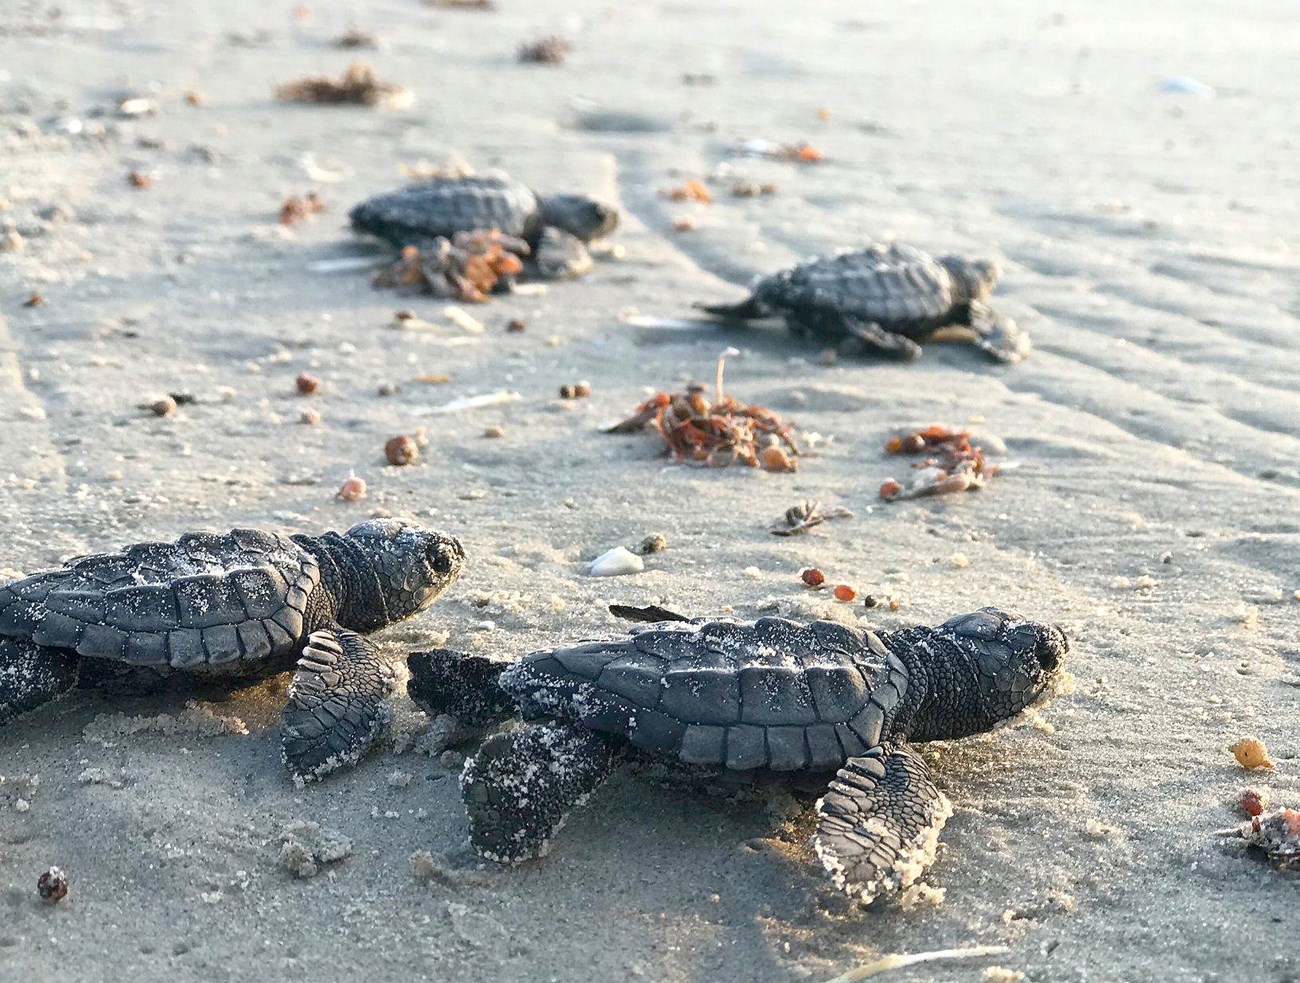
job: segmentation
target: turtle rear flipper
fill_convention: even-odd
[[[408,693],[420,708],[432,716],[449,715],[456,718],[460,727],[477,730],[488,727],[513,714],[516,700],[498,686],[498,676],[512,662],[443,648],[410,654],[408,664],[411,672]]]
[[[994,359],[1009,364],[1017,363],[1028,355],[1032,347],[1030,337],[1019,328],[1013,319],[997,313],[983,303],[977,301],[970,304],[969,323],[974,333],[973,344]]]
[[[578,237],[559,228],[547,227],[542,231],[533,254],[532,265],[540,278],[552,280],[577,278],[591,271],[594,266],[594,262],[584,242]]]
[[[922,349],[916,342],[904,335],[888,331],[879,324],[842,314],[840,319],[845,334],[874,352],[912,361],[920,357]]]
[[[0,638],[0,725],[52,701],[72,689],[78,682],[80,661],[74,653],[63,650],[40,647],[24,639],[14,638]]]
[[[583,803],[614,770],[618,758],[617,741],[584,729],[544,725],[528,725],[490,737],[466,764],[459,783],[468,814],[471,847],[481,856],[500,863],[515,864],[545,854],[552,837],[563,825],[571,809]]]
[[[874,747],[864,755],[850,758],[837,774],[825,796],[818,803],[819,820],[814,839],[815,850],[838,888],[866,903],[884,893],[900,890],[915,882],[932,863],[940,831],[952,812],[950,803],[934,783],[924,762],[907,748],[888,744]]]
[[[767,306],[759,301],[756,296],[751,295],[742,302],[731,304],[709,304],[697,303],[692,306],[717,318],[739,321],[758,319],[770,316],[771,312]]]
[[[284,762],[298,783],[314,780],[339,767],[356,762],[387,731],[392,715],[385,699],[393,692],[395,681],[393,670],[379,657],[377,649],[362,636],[342,628],[316,630],[310,636],[290,686],[287,705],[283,713],[282,748]]]

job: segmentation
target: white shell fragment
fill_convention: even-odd
[[[495,392],[473,396],[456,398],[442,405],[429,408],[424,411],[427,415],[439,415],[459,412],[513,402],[522,398],[519,393],[505,390],[500,390]]]
[[[591,562],[589,569],[589,576],[616,576],[637,573],[643,571],[645,566],[641,557],[633,553],[624,547],[620,546],[612,549],[601,555]]]

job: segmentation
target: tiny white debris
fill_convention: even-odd
[[[399,787],[405,787],[409,785],[413,778],[412,773],[401,771],[394,771],[388,777],[387,781],[390,786]]]
[[[506,390],[499,390],[495,392],[454,399],[444,404],[429,408],[423,412],[427,415],[439,415],[459,412],[514,402],[522,398],[519,393]]]
[[[376,256],[352,256],[321,260],[310,263],[306,267],[308,272],[318,274],[329,274],[355,271],[374,268],[382,265],[383,260]]]
[[[966,554],[959,552],[955,552],[950,559],[951,563],[956,567],[960,569],[966,568],[970,566],[970,561]]]
[[[756,579],[761,578],[763,572],[756,566],[748,566],[743,569],[742,573],[744,576]]]
[[[1111,587],[1115,589],[1126,589],[1131,587],[1131,582],[1128,577],[1122,576],[1118,576],[1112,580]]]
[[[119,102],[118,111],[125,116],[132,116],[153,115],[158,111],[158,105],[154,100],[146,98],[130,98]]]
[[[1137,578],[1135,585],[1136,589],[1141,590],[1153,590],[1158,584],[1157,580],[1149,575],[1142,575]]]
[[[623,323],[633,327],[665,330],[685,330],[718,329],[722,327],[721,322],[701,319],[683,319],[624,312],[620,316],[619,320]]]
[[[308,153],[299,158],[299,163],[311,180],[323,183],[337,183],[350,176],[352,172],[348,167],[335,170],[326,169],[318,164],[313,154]]]
[[[527,283],[523,284],[516,284],[513,288],[511,292],[514,296],[536,297],[545,295],[548,290],[547,284],[535,283]]]
[[[22,813],[28,812],[30,808],[30,804],[26,799],[18,798],[14,804],[14,808],[17,812]]]
[[[601,555],[591,562],[588,573],[592,576],[602,577],[624,575],[642,572],[645,568],[642,558],[633,553],[624,547],[620,546],[612,549]]]
[[[1175,75],[1164,78],[1161,83],[1161,89],[1166,92],[1193,96],[1208,99],[1216,97],[1217,92],[1214,87],[1197,79],[1182,75]]]
[[[485,325],[460,307],[452,305],[444,308],[443,313],[449,320],[468,333],[477,335],[482,334],[486,331]]]

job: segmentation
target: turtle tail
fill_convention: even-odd
[[[694,304],[696,308],[716,317],[731,320],[748,320],[762,318],[768,315],[767,307],[760,303],[756,296],[752,295],[743,301],[733,304]]]
[[[80,660],[75,653],[38,646],[26,639],[12,638],[0,638],[0,726],[63,695],[77,684]]]

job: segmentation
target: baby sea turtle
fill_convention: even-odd
[[[919,342],[932,338],[940,329],[960,325],[973,344],[992,357],[1007,363],[1019,362],[1030,350],[1029,338],[1017,328],[1014,321],[991,310],[986,302],[1001,272],[995,262],[945,255],[937,258],[909,245],[891,242],[814,258],[755,281],[748,299],[733,305],[698,305],[706,312],[732,321],[784,316],[792,333],[911,359],[921,355]]]
[[[959,738],[995,728],[1047,693],[1070,646],[1061,629],[988,607],[938,625],[878,633],[818,620],[807,625],[770,617],[751,623],[697,620],[641,626],[628,637],[532,653],[515,664],[440,650],[412,655],[410,693],[429,713],[450,713],[469,726],[483,726],[515,705],[526,718],[550,718],[494,734],[466,764],[461,779],[473,849],[490,859],[511,864],[543,854],[570,810],[599,786],[625,755],[652,755],[735,772],[757,770],[830,776],[829,788],[817,804],[816,852],[838,888],[865,902],[913,883],[931,863],[950,804],[909,742]]]
[[[466,554],[457,539],[394,519],[374,519],[355,526],[342,535],[330,531],[318,537],[236,529],[226,534],[189,533],[170,543],[142,543],[117,552],[78,557],[61,567],[0,586],[0,724],[48,702],[76,686],[109,682],[148,683],[175,672],[251,678],[296,667],[283,716],[283,758],[294,778],[307,781],[359,758],[383,733],[392,717],[384,699],[393,689],[394,673],[363,635],[414,615],[428,607],[459,575]]]
[[[414,182],[398,190],[377,195],[355,206],[349,215],[353,230],[374,235],[400,247],[425,245],[440,237],[449,240],[458,232],[497,229],[501,234],[521,240],[530,248],[536,273],[548,279],[578,276],[590,270],[592,261],[584,244],[613,232],[619,224],[618,209],[583,195],[567,194],[540,196],[522,184],[498,172],[481,175],[436,178]]]

